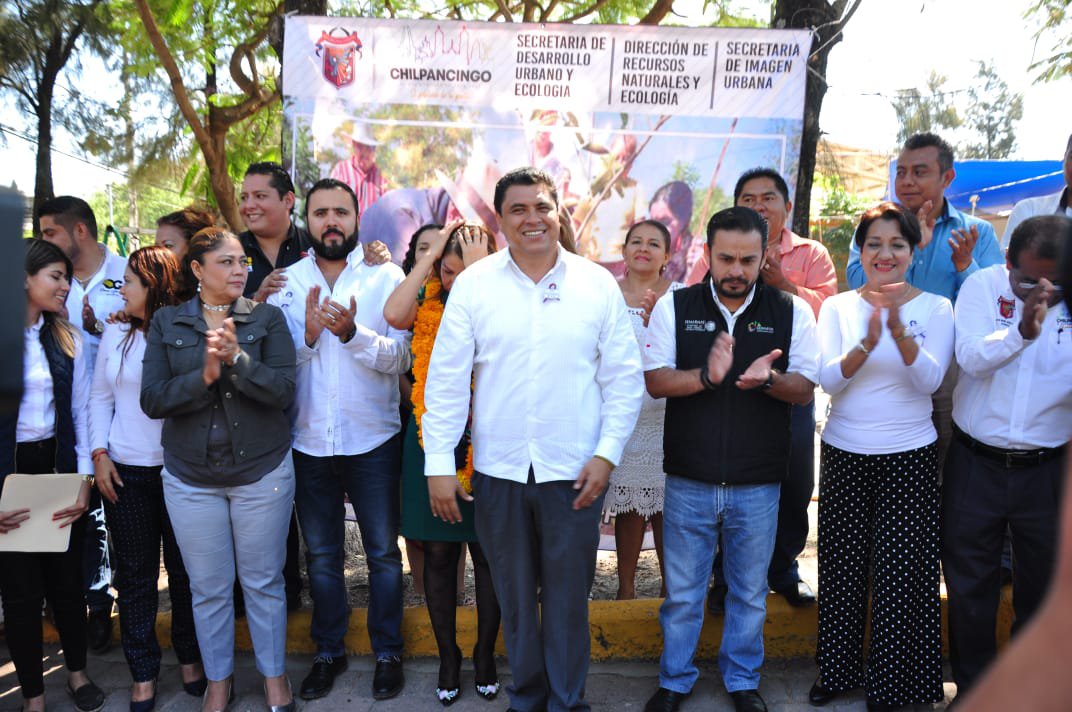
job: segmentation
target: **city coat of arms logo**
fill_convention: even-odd
[[[355,56],[362,56],[362,43],[356,32],[347,33],[342,27],[336,27],[327,32],[322,32],[320,39],[316,43],[316,55],[323,58],[322,71],[324,78],[338,89],[353,82],[355,73]]]

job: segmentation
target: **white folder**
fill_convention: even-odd
[[[3,480],[3,490],[0,496],[0,511],[29,508],[29,519],[20,523],[19,528],[0,534],[0,551],[19,552],[65,552],[69,545],[71,525],[61,528],[58,522],[52,519],[53,512],[75,505],[82,484],[85,478],[78,474],[10,474]]]

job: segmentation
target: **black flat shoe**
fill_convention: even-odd
[[[106,699],[104,692],[92,682],[88,682],[76,690],[71,687],[69,682],[66,688],[68,694],[74,703],[76,708],[81,712],[97,712],[104,707]]]
[[[336,677],[346,671],[348,664],[346,656],[333,657],[324,655],[316,655],[311,670],[301,683],[299,694],[302,699],[307,700],[317,699],[325,696],[331,691]]]
[[[767,707],[757,690],[742,690],[729,693],[734,704],[735,712],[767,712]]]
[[[673,691],[660,687],[647,702],[643,712],[676,712],[684,700],[688,697],[690,693],[682,693]]]
[[[389,699],[398,695],[404,687],[404,677],[401,656],[393,655],[385,655],[377,659],[373,681],[373,697],[377,700]]]
[[[776,590],[775,592],[784,597],[789,604],[794,607],[803,607],[814,605],[817,600],[816,594],[806,582],[799,580],[791,586]]]
[[[818,677],[810,689],[808,697],[810,704],[814,706],[824,706],[837,697],[838,693],[831,691],[823,686],[821,682],[821,678]]]
[[[106,610],[92,611],[87,616],[87,646],[89,651],[95,654],[105,653],[111,645],[113,634],[113,629],[110,609]]]

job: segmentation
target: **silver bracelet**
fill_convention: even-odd
[[[862,339],[855,347],[865,354],[865,355],[869,355],[872,351],[865,347]]]

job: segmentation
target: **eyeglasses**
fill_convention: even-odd
[[[1034,289],[1039,286],[1038,281],[1032,280],[1024,279],[1019,281],[1017,286],[1022,290],[1029,291]],[[1059,283],[1052,283],[1052,289],[1055,294],[1059,294],[1063,293],[1063,286]]]

